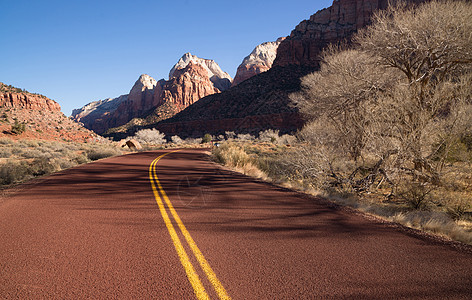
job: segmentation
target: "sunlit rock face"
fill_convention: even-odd
[[[271,68],[277,54],[277,49],[280,44],[286,37],[283,37],[274,42],[266,42],[259,45],[251,52],[251,54],[244,58],[243,62],[238,66],[237,72],[233,81],[232,86],[235,86],[243,81],[268,70]]]

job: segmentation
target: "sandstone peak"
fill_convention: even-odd
[[[275,59],[277,54],[277,50],[280,44],[286,37],[278,38],[276,42],[266,42],[259,45],[254,48],[250,55],[246,56],[241,64],[238,68],[232,86],[234,86],[247,79],[251,77],[266,71],[270,69]]]
[[[174,75],[175,71],[179,69],[183,69],[191,62],[195,64],[201,65],[208,73],[210,79],[217,88],[221,91],[225,90],[230,87],[232,79],[228,73],[223,71],[220,67],[214,60],[208,59],[203,59],[189,53],[185,53],[173,67],[169,73],[169,80],[171,80]]]
[[[124,125],[135,118],[143,118],[160,107],[165,107],[163,115],[172,115],[197,101],[203,97],[228,89],[231,84],[231,77],[225,72],[212,60],[199,58],[187,52],[180,58],[171,71],[169,80],[162,79],[158,81],[146,74],[142,74],[135,83],[128,94],[112,99],[107,99],[90,103],[80,109],[72,111],[74,119],[83,123],[85,127],[91,129],[100,134],[111,128]]]
[[[142,93],[146,91],[147,90],[153,90],[157,84],[156,80],[150,76],[146,74],[142,74],[135,83],[131,90],[130,90],[128,98],[133,101],[134,100],[139,99],[142,97]]]

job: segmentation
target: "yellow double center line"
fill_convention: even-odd
[[[177,233],[167,212],[166,208],[162,200],[163,198],[166,205],[186,241],[207,277],[213,286],[217,294],[220,299],[231,299],[207,261],[197,246],[195,242],[181,220],[161,185],[158,179],[156,169],[157,162],[163,157],[177,151],[172,151],[162,155],[153,160],[149,168],[149,176],[153,192],[160,211],[182,265],[198,299],[209,299],[209,297],[185,250]]]

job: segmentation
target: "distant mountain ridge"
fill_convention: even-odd
[[[170,71],[168,80],[162,79],[158,81],[146,74],[141,75],[128,94],[115,98],[91,102],[83,107],[72,112],[72,117],[76,120],[83,123],[85,127],[91,129],[100,134],[105,133],[108,129],[124,125],[128,122],[137,123],[141,121],[133,119],[142,118],[154,113],[154,121],[163,119],[171,116],[187,107],[203,97],[226,90],[231,86],[232,79],[229,74],[223,71],[214,60],[200,58],[187,52],[179,60]],[[166,107],[165,111],[158,108],[162,106]]]
[[[168,105],[166,109],[157,109],[147,115],[145,121],[134,120],[126,125],[108,132],[109,135],[115,137],[133,133],[140,128],[154,127],[169,135],[177,134],[182,136],[197,135],[204,133],[220,133],[224,131],[256,132],[263,129],[271,128],[283,131],[295,131],[304,124],[297,110],[289,101],[289,94],[300,90],[300,77],[319,69],[320,55],[327,45],[341,43],[348,43],[355,32],[369,24],[372,16],[377,10],[386,8],[389,3],[393,4],[401,0],[335,0],[332,5],[313,14],[310,18],[299,23],[286,39],[274,43],[265,43],[256,47],[252,53],[243,60],[231,88],[221,93],[212,93],[197,101],[190,101],[177,110]],[[191,61],[191,54],[181,58],[182,62]],[[426,0],[406,0],[407,3],[422,3]],[[161,117],[162,110],[168,113]],[[177,94],[177,85],[173,85]],[[173,116],[175,110],[179,112]]]
[[[315,13],[307,20],[302,21],[278,47],[276,57],[270,70],[252,77],[223,93],[206,97],[169,119],[160,122],[152,126],[169,135],[179,134],[184,135],[190,134],[197,135],[204,133],[219,134],[225,131],[249,132],[256,133],[260,130],[271,128],[283,131],[293,131],[299,129],[303,124],[302,118],[289,99],[289,94],[298,91],[300,87],[300,78],[307,74],[319,69],[320,55],[324,48],[330,44],[343,43],[348,43],[355,32],[369,24],[372,16],[377,10],[387,8],[388,4],[400,1],[390,0],[335,0],[331,6]],[[416,4],[426,2],[421,0],[409,0],[405,2]]]

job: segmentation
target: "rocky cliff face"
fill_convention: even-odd
[[[60,105],[53,100],[41,95],[30,93],[14,87],[0,83],[0,138],[7,137],[13,139],[34,139],[43,140],[74,141],[83,142],[94,138],[95,134],[85,128],[76,122],[66,117],[61,111]],[[24,125],[24,132],[19,133],[12,130],[18,122]]]
[[[219,66],[214,60],[198,58],[198,57],[189,53],[185,53],[174,66],[169,73],[169,81],[174,77],[175,70],[184,69],[191,61],[193,65],[200,65],[207,73],[210,80],[213,84],[218,90],[223,91],[227,89],[231,86],[232,79],[229,74],[221,70]]]
[[[173,103],[181,110],[194,103],[198,100],[209,95],[220,92],[220,90],[216,87],[219,85],[212,83],[211,78],[223,79],[210,74],[209,73],[207,68],[203,65],[193,61],[190,61],[185,67],[173,70],[171,79],[164,84],[160,93],[155,93],[155,99],[160,103]]]
[[[179,60],[170,71],[168,81],[162,79],[158,81],[145,74],[141,75],[134,85],[129,94],[114,98],[91,103],[78,110],[73,110],[73,117],[84,124],[86,128],[91,129],[101,134],[114,127],[122,126],[136,118],[142,118],[156,111],[154,120],[172,116],[203,97],[228,89],[231,84],[231,77],[225,72],[212,60],[205,59],[186,53]],[[158,109],[162,105],[165,109]]]
[[[159,122],[155,127],[168,134],[178,134],[184,136],[189,133],[197,135],[203,133],[198,128],[204,128],[205,132],[218,134],[225,130],[247,132],[256,132],[263,129],[274,128],[284,131],[295,130],[303,125],[301,117],[288,98],[289,94],[299,90],[301,77],[318,69],[321,51],[329,44],[349,40],[356,31],[368,24],[374,12],[387,7],[389,0],[334,0],[332,6],[317,12],[308,19],[301,22],[283,42],[278,46],[276,58],[272,66],[268,71],[249,78],[242,83],[238,74],[235,79],[235,86],[228,91],[206,97],[169,119]],[[248,66],[254,65],[254,67],[245,67],[243,62],[241,74],[248,73],[256,73],[258,62],[251,63],[251,54],[246,61]],[[406,0],[411,3],[419,3],[425,1],[419,0]]]
[[[20,108],[32,110],[43,110],[56,112],[60,112],[61,108],[59,104],[53,100],[41,95],[25,92],[21,92],[21,90],[6,85],[0,82],[0,107]]]
[[[302,21],[291,33],[289,37],[281,43],[278,49],[277,56],[274,62],[274,66],[284,66],[292,64],[301,65],[309,65],[318,67],[320,61],[319,56],[322,50],[329,44],[344,41],[348,41],[356,31],[370,23],[370,20],[374,12],[380,9],[385,9],[389,3],[397,2],[397,0],[335,0],[331,7],[321,10],[314,14],[307,20]],[[416,3],[425,2],[421,0],[409,0],[406,2]]]
[[[145,124],[136,124],[127,128],[123,128],[108,135],[118,140],[131,134],[137,130],[144,128],[156,128],[168,136],[177,135],[184,137],[192,136],[197,137],[206,133],[217,134],[222,134],[226,131],[234,131],[238,133],[257,133],[262,130],[271,129],[278,129],[284,133],[295,131],[303,125],[303,121],[296,108],[291,105],[288,95],[300,89],[300,82],[299,78],[313,71],[311,67],[293,65],[284,67],[274,67],[267,71],[252,77],[226,91],[204,97],[172,117]]]
[[[253,50],[249,56],[245,57],[242,63],[238,66],[237,72],[233,81],[232,86],[235,86],[245,80],[251,77],[266,71],[270,69],[276,57],[277,53],[277,49],[282,41],[286,38],[282,37],[275,42],[269,42],[263,43],[259,45]]]
[[[93,130],[94,126],[95,120],[99,119],[108,114],[116,110],[120,104],[128,99],[128,94],[122,95],[116,98],[110,98],[102,100],[96,101],[91,102],[79,109],[74,109],[71,116],[73,119],[84,124],[85,127]]]

